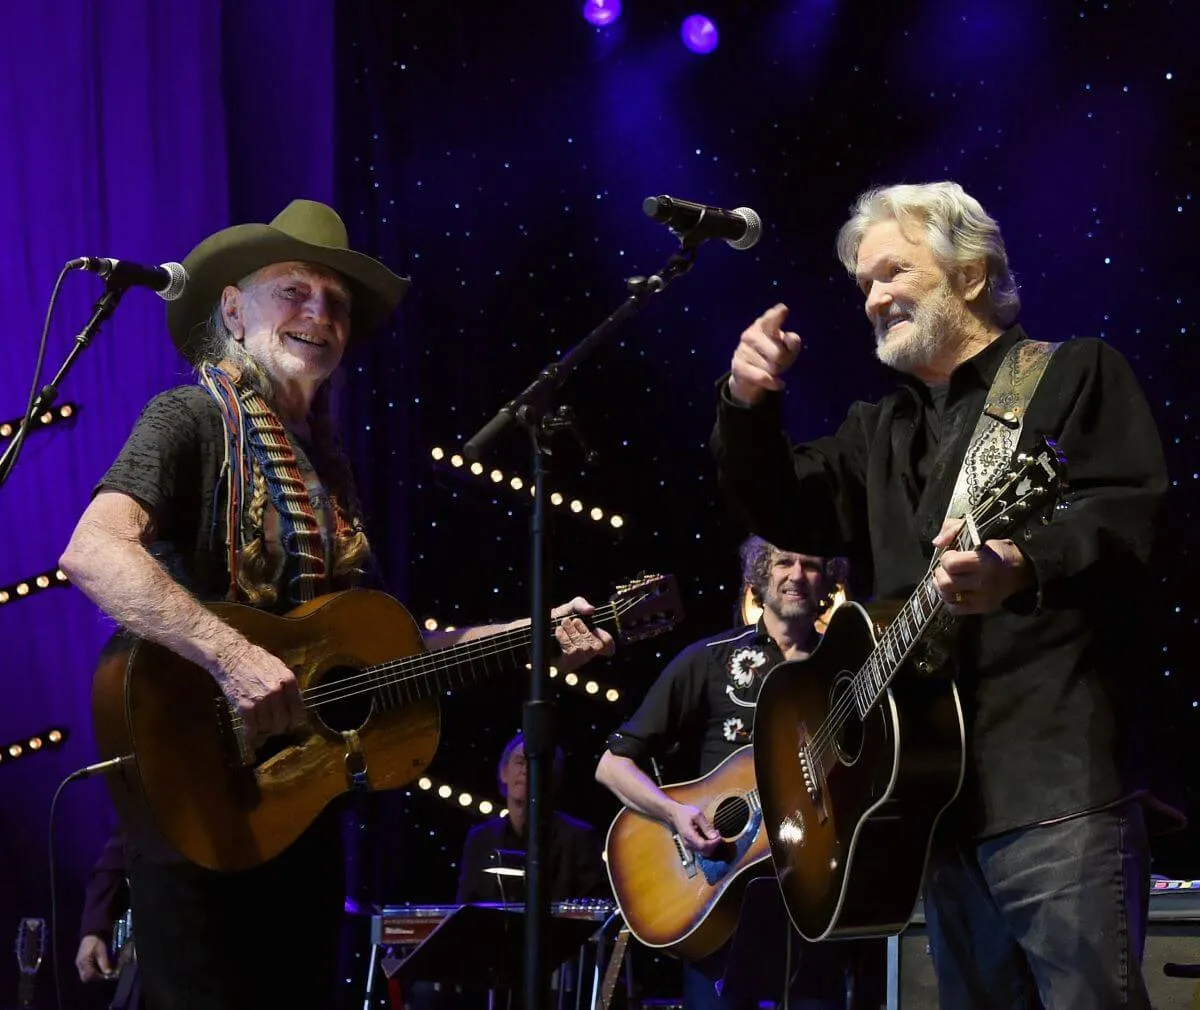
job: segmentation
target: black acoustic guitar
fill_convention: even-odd
[[[15,943],[15,951],[19,972],[17,1006],[22,1010],[36,1007],[36,977],[44,957],[47,933],[46,922],[40,918],[22,918],[18,926]]]
[[[752,746],[758,793],[776,875],[792,921],[805,939],[891,935],[900,931],[910,919],[924,874],[932,834],[940,816],[962,788],[965,748],[963,717],[956,686],[935,658],[952,623],[934,586],[931,571],[905,603],[864,607],[852,602],[838,607],[818,648],[805,660],[780,663],[767,675],[758,697]],[[970,551],[987,539],[1007,538],[1034,518],[1047,523],[1064,485],[1065,461],[1051,440],[1043,438],[1033,453],[1017,455],[1010,469],[990,484],[958,534],[954,549]]]

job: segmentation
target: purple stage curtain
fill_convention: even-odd
[[[267,220],[297,195],[329,201],[333,191],[332,10],[329,0],[256,0],[225,6],[213,0],[120,0],[39,0],[8,7],[0,53],[0,302],[4,307],[0,360],[0,423],[20,415],[27,397],[46,305],[61,264],[78,255],[112,256],[150,263],[181,259],[198,240],[235,220]],[[76,589],[59,587],[0,607],[0,744],[6,745],[57,724],[70,733],[64,749],[15,760],[0,756],[0,944],[8,945],[20,915],[50,915],[46,846],[47,821],[54,788],[68,773],[97,759],[90,724],[90,679],[98,651],[113,628]],[[117,453],[143,405],[154,394],[191,376],[166,334],[163,303],[151,292],[132,290],[63,383],[59,401],[79,404],[75,422],[31,434],[12,478],[0,491],[0,588],[53,568],[94,485]],[[57,815],[60,962],[63,980],[71,985],[81,885],[113,822],[104,785],[90,779],[63,790]],[[98,277],[74,273],[65,282],[53,320],[43,381],[54,375],[104,287]],[[0,958],[0,1002],[15,989],[13,958]]]

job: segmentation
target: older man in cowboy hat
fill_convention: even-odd
[[[259,743],[305,721],[296,678],[283,662],[219,619],[202,601],[224,599],[282,611],[322,593],[361,584],[371,562],[350,471],[330,421],[328,384],[349,342],[381,327],[410,284],[375,260],[349,248],[344,224],[331,207],[297,199],[269,223],[230,227],[201,242],[184,260],[189,279],[184,295],[168,307],[168,328],[177,347],[197,366],[198,384],[170,389],[150,402],[80,520],[60,564],[74,582],[130,635],[153,640],[207,670],[243,718],[251,743]],[[146,995],[154,1008],[329,1007],[332,999],[343,885],[336,821],[328,812],[279,857],[253,870],[224,876],[191,865],[155,863],[133,852],[130,870],[132,901]],[[579,616],[591,607],[580,597],[554,611],[567,663],[576,665],[613,647],[607,633],[590,631]],[[476,627],[430,643],[437,647],[500,629]]]

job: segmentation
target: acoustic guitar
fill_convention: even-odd
[[[620,810],[610,826],[606,842],[606,863],[612,888],[627,926],[643,945],[666,950],[691,961],[717,950],[731,936],[737,924],[745,885],[752,877],[770,873],[770,851],[755,784],[752,746],[747,745],[734,752],[703,778],[661,787],[665,794],[677,802],[700,808],[724,840],[710,856],[702,856],[686,847],[670,825],[628,808]]]
[[[233,871],[254,867],[286,849],[333,799],[346,791],[394,789],[413,781],[432,761],[439,739],[439,694],[509,670],[527,669],[532,635],[528,626],[427,652],[416,622],[399,602],[380,591],[354,590],[318,597],[282,617],[234,603],[212,604],[210,609],[256,644],[273,653],[295,672],[309,720],[303,729],[272,739],[255,751],[248,749],[240,718],[208,672],[155,643],[140,641],[105,658],[94,675],[92,705],[96,739],[103,759],[125,758],[104,775],[126,831],[148,857],[161,861],[187,860],[212,870]],[[667,630],[682,612],[673,577],[653,575],[625,584],[590,620],[610,627],[616,639],[633,642]]]
[[[931,578],[936,557],[929,573],[905,603],[864,607],[851,601],[835,610],[823,639],[808,659],[781,663],[769,671],[758,696],[752,748],[763,816],[775,871],[790,918],[806,940],[898,934],[911,918],[924,873],[931,837],[941,815],[960,790],[964,773],[965,741],[962,711],[954,679],[943,670],[952,618],[946,612]],[[1008,538],[1034,518],[1047,523],[1064,485],[1065,462],[1053,442],[1044,437],[1032,454],[1017,454],[1011,467],[988,486],[957,536],[955,550],[972,550],[987,539]]]

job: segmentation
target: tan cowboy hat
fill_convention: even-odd
[[[189,253],[183,263],[189,277],[182,296],[167,306],[167,324],[174,343],[189,360],[195,360],[206,322],[225,287],[272,263],[300,261],[327,266],[342,275],[352,287],[351,338],[364,338],[380,326],[401,301],[411,281],[396,274],[375,259],[349,249],[347,231],[341,218],[331,207],[315,201],[295,199],[268,224],[246,224],[229,227],[206,238]]]

